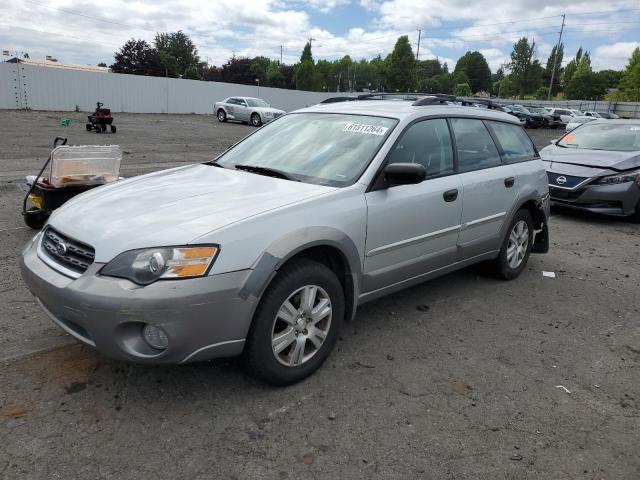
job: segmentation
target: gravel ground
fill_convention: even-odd
[[[82,346],[50,323],[21,282],[17,265],[21,247],[33,233],[22,226],[17,179],[36,171],[47,155],[52,138],[63,133],[74,143],[119,143],[125,152],[122,171],[126,176],[179,164],[208,159],[253,129],[239,124],[219,124],[210,116],[117,114],[117,135],[85,133],[81,114],[1,111],[0,120],[0,306],[0,479],[100,478],[273,479],[315,478],[542,479],[637,480],[640,476],[640,334],[638,293],[640,284],[640,229],[627,221],[554,211],[551,228],[552,248],[548,255],[533,256],[521,278],[511,282],[493,280],[477,268],[463,270],[363,306],[354,322],[346,325],[333,355],[319,372],[295,386],[277,389],[259,383],[243,374],[234,359],[175,367],[150,368],[113,362]],[[540,148],[559,135],[557,131],[531,131]],[[58,127],[60,116],[73,119],[71,127]],[[556,279],[543,278],[542,271],[556,271]]]

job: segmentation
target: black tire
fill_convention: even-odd
[[[634,223],[640,223],[640,202],[639,202],[635,209],[635,212],[629,218],[630,221]]]
[[[111,125],[110,127],[111,133],[116,133],[117,129],[115,125]]]
[[[86,131],[89,132],[92,130],[92,125],[90,124],[86,124]]]
[[[48,216],[45,212],[39,211],[38,213],[34,213],[39,209],[36,207],[31,207],[25,215],[23,215],[25,224],[30,228],[35,230],[39,230],[43,227],[47,220]]]
[[[95,128],[96,133],[101,133],[102,131],[101,127],[99,126],[101,125],[95,125],[94,130]]]
[[[284,266],[278,273],[264,294],[256,310],[246,341],[243,354],[243,364],[247,373],[267,383],[283,386],[295,383],[310,375],[322,365],[335,345],[344,316],[345,302],[342,286],[334,272],[324,265],[307,259],[298,259]],[[278,360],[272,348],[272,337],[276,322],[277,313],[285,301],[295,292],[301,288],[310,285],[320,286],[328,296],[331,306],[331,316],[324,341],[311,357],[298,366],[286,366]],[[313,344],[304,343],[313,350]],[[294,348],[296,340],[289,345]],[[282,352],[288,352],[287,347]]]
[[[493,262],[493,271],[498,277],[506,280],[510,280],[519,276],[525,268],[530,255],[533,242],[534,227],[532,218],[530,212],[525,209],[520,209],[514,216],[508,228],[503,241],[499,255]],[[510,238],[514,228],[520,222],[525,222],[527,229],[527,240],[526,249],[524,249],[524,255],[520,262],[515,268],[510,265],[508,257],[508,250],[511,242]]]
[[[216,114],[218,121],[222,123],[227,121],[227,118],[226,113],[223,109],[219,109]]]
[[[262,121],[260,115],[257,113],[253,113],[251,116],[251,125],[253,125],[255,127],[259,127],[262,125]]]
[[[102,126],[101,124],[101,128],[102,132],[106,132],[107,128],[107,125],[103,124]]]

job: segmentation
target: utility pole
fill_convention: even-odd
[[[416,59],[417,60],[419,60],[419,54],[421,38],[421,29],[419,29],[418,32],[419,33],[417,46]]]
[[[555,53],[554,57],[553,68],[549,87],[548,96],[548,100],[551,100],[552,90],[553,85],[555,76],[556,69],[558,56],[558,52],[561,44],[563,31],[565,23],[565,19],[566,15],[564,13],[562,16],[562,22],[561,29],[559,33],[559,39],[557,44]]]
[[[280,48],[280,63],[282,66],[283,62],[283,45],[281,45]]]

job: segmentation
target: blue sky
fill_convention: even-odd
[[[5,14],[0,21],[0,47],[16,52],[27,51],[33,59],[51,55],[64,62],[94,64],[103,61],[109,64],[113,61],[113,52],[129,38],[142,38],[151,42],[155,32],[182,30],[193,37],[203,59],[219,66],[232,55],[243,56],[263,55],[279,59],[281,45],[286,64],[296,62],[307,39],[314,38],[313,53],[315,58],[335,59],[347,54],[357,59],[389,54],[399,34],[409,35],[413,48],[417,49],[418,29],[422,30],[420,58],[440,58],[453,68],[456,60],[468,50],[477,50],[483,53],[494,71],[509,58],[513,43],[522,35],[536,41],[537,55],[544,63],[558,36],[562,13],[566,14],[565,43],[565,64],[580,46],[591,51],[593,67],[597,70],[607,68],[623,69],[633,48],[640,45],[640,2],[636,0],[573,0],[568,4],[554,0],[374,0],[183,0],[115,0],[97,3],[78,0],[5,0]]]

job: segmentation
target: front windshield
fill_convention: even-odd
[[[354,182],[366,167],[398,121],[389,118],[357,115],[314,113],[300,113],[283,116],[260,129],[218,158],[216,164],[228,168],[234,168],[239,165],[274,169],[284,173],[296,180],[330,186],[345,186]]]
[[[609,125],[602,123],[598,124],[584,124],[566,135],[557,143],[558,146],[568,148],[621,151],[640,151],[640,124],[623,124]]]
[[[261,99],[257,99],[247,98],[246,100],[249,106],[254,107],[271,107],[268,103]]]

